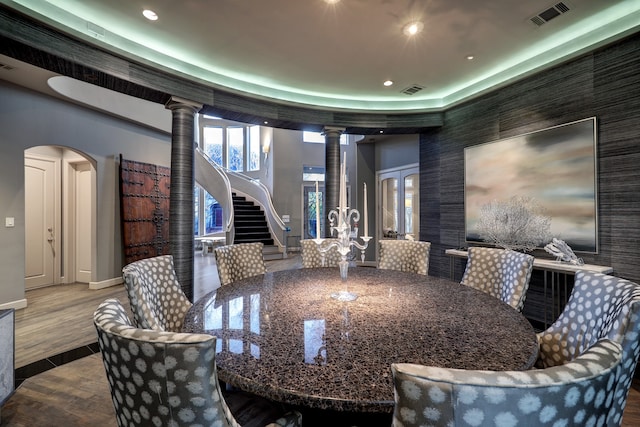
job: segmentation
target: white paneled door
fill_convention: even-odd
[[[92,266],[91,234],[92,226],[91,197],[92,193],[91,167],[88,161],[74,165],[75,179],[75,196],[74,200],[75,210],[75,277],[75,281],[88,284],[91,280]]]
[[[25,157],[25,194],[29,196],[25,198],[25,288],[30,289],[54,283],[54,268],[56,243],[55,216],[55,186],[56,160],[30,158]]]

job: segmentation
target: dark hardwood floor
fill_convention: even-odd
[[[96,345],[96,335],[92,320],[92,313],[100,302],[107,298],[116,297],[128,307],[128,299],[122,285],[100,290],[89,290],[85,284],[70,284],[27,291],[28,308],[16,311],[16,374],[19,384],[14,394],[3,406],[0,413],[0,427],[28,427],[51,426],[80,427],[88,426],[113,427],[117,425],[101,358]],[[336,427],[358,426],[363,427],[390,426],[390,416],[380,415],[366,417],[317,411],[307,411],[303,413],[304,427],[317,427],[329,425]],[[196,254],[194,273],[194,295],[196,299],[220,286],[213,256]],[[630,393],[622,426],[628,427],[640,425],[640,381],[636,380]],[[301,267],[299,254],[286,259],[267,262],[267,270],[272,271]],[[251,405],[251,398],[235,396],[234,406]],[[254,427],[250,420],[241,420],[242,427]]]

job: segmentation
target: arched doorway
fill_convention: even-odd
[[[25,290],[57,284],[78,282],[88,283],[93,280],[95,269],[96,181],[95,162],[83,153],[65,147],[55,146],[41,146],[25,149]]]

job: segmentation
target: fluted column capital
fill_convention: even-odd
[[[346,128],[342,127],[337,127],[325,126],[322,131],[322,135],[326,137],[339,137],[345,132]]]
[[[172,110],[183,108],[190,109],[195,113],[199,112],[202,108],[203,104],[199,103],[183,98],[176,96],[172,96],[165,104],[165,108]]]

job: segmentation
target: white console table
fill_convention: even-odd
[[[574,275],[577,270],[585,270],[598,273],[609,274],[613,272],[613,267],[589,264],[585,264],[580,266],[557,261],[551,259],[535,258],[533,268],[544,271],[544,297],[546,301],[548,295],[551,295],[552,301],[551,307],[544,306],[544,324],[546,328],[558,317],[567,301],[568,295],[566,275]],[[468,255],[467,251],[454,249],[447,249],[444,253],[450,257],[450,277],[454,280],[454,258],[462,258],[466,259]],[[564,298],[560,298],[560,286],[562,286]]]
[[[195,240],[201,242],[202,246],[202,251],[201,253],[203,257],[210,252],[213,252],[214,247],[224,245],[226,242],[226,238],[219,236],[204,236],[202,237],[196,237]]]

